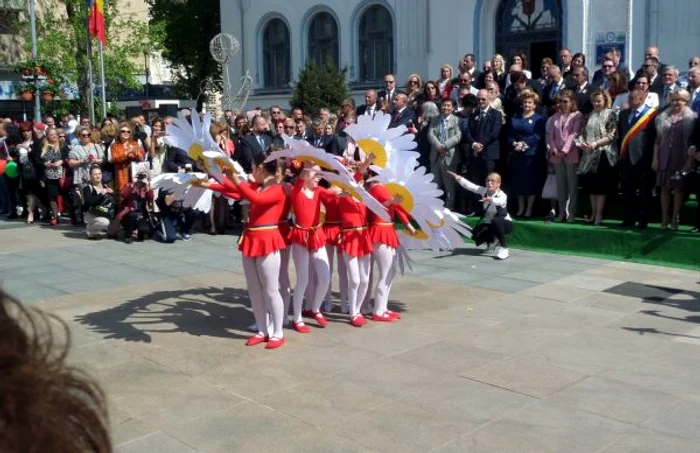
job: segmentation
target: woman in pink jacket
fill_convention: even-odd
[[[574,142],[584,124],[582,115],[577,109],[576,95],[570,90],[564,90],[557,97],[558,111],[551,118],[551,125],[546,136],[549,163],[554,165],[556,178],[559,212],[558,218],[561,222],[565,219],[569,222],[574,222],[576,213],[578,189],[578,165],[580,158],[580,151]]]

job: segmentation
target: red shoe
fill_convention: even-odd
[[[303,309],[302,312],[302,316],[305,317],[310,318],[314,317],[312,310],[308,309]]]
[[[320,327],[324,327],[325,328],[328,324],[328,322],[326,318],[319,312],[320,313],[315,313],[313,316],[316,321],[319,325]]]
[[[400,313],[387,310],[386,313],[387,314],[392,317],[398,320],[402,318],[402,316]]]
[[[259,334],[257,334],[254,336],[249,338],[246,343],[246,346],[252,346],[265,342],[266,342],[270,339],[266,336],[263,336]]]
[[[372,319],[373,321],[384,322],[393,322],[397,320],[397,319],[391,316],[386,312],[384,314],[380,315],[374,314],[372,315]]]
[[[311,329],[302,322],[291,321],[292,328],[296,331],[300,333],[309,333]]]
[[[57,225],[58,222],[57,221],[55,218],[51,218],[50,220],[50,224],[53,226]]]
[[[272,337],[267,343],[265,347],[267,349],[275,349],[280,347],[285,344],[285,340],[284,338],[280,338]]]
[[[366,324],[366,320],[361,314],[355,316],[350,320],[350,324],[355,327],[361,327],[365,325]]]

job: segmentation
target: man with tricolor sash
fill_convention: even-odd
[[[622,226],[631,227],[636,226],[641,229],[647,228],[654,181],[654,175],[651,167],[656,131],[654,120],[659,110],[645,105],[646,93],[640,89],[634,89],[629,96],[629,108],[621,110],[618,121],[618,147],[620,154],[624,192],[624,214]]]

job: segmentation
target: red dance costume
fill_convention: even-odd
[[[341,228],[338,246],[339,250],[347,254],[356,257],[366,256],[372,252],[372,245],[366,224],[367,214],[367,208],[363,203],[359,202],[350,196],[338,197],[338,209],[340,214],[341,224]]]
[[[283,187],[279,185],[273,185],[259,191],[247,183],[241,183],[237,187],[242,197],[251,201],[249,221],[239,241],[239,249],[245,257],[261,257],[287,247],[279,229],[279,223],[283,213],[286,195]]]
[[[313,196],[310,198],[304,193],[303,186],[303,181],[299,178],[292,188],[290,197],[294,213],[295,220],[290,232],[290,242],[293,244],[298,244],[313,252],[326,245],[326,238],[324,230],[320,222],[320,206],[321,202],[327,203],[328,199],[335,196],[322,187],[316,187],[313,192]]]
[[[341,216],[339,208],[339,198],[335,196],[332,196],[322,201],[325,208],[325,218],[323,224],[323,228],[326,238],[326,245],[337,246],[339,241],[341,226]]]
[[[291,245],[290,236],[290,232],[291,228],[289,218],[290,213],[292,206],[292,201],[285,188],[285,200],[282,215],[279,221],[279,227],[280,233],[285,241],[285,243],[287,246]]]
[[[398,248],[399,242],[394,226],[393,222],[383,220],[371,211],[368,211],[369,234],[372,244],[384,244],[393,248]],[[371,195],[378,201],[384,205],[388,201],[392,199],[393,195],[388,191],[384,185],[375,183],[368,190]],[[396,215],[404,225],[410,225],[410,220],[405,210],[401,205],[392,203],[388,208],[389,219],[393,219]]]

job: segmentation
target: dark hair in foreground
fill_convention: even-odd
[[[24,306],[0,290],[0,449],[3,453],[78,452],[110,453],[111,449],[105,396],[98,384],[82,371],[67,365],[66,360],[70,347],[70,335],[67,325],[57,317]]]

